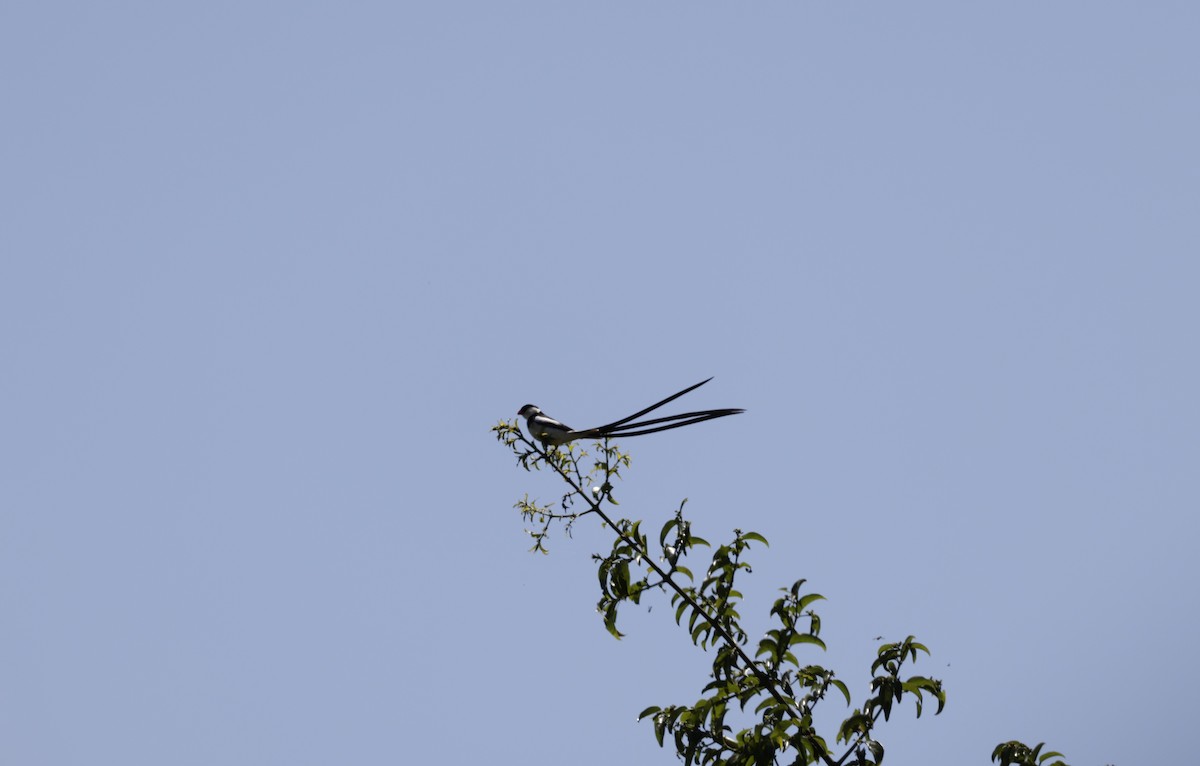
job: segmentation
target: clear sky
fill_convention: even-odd
[[[983,764],[1000,740],[1048,741],[1076,766],[1184,762],[1193,750],[1197,665],[1200,262],[1200,6],[1189,2],[251,3],[4,3],[0,16],[0,762],[25,766],[469,763],[674,763],[637,711],[699,696],[707,662],[659,608],[630,611],[620,643],[602,629],[591,553],[608,545],[594,524],[532,556],[513,501],[561,493],[550,475],[523,473],[487,430],[528,401],[580,428],[613,419],[713,374],[687,407],[747,407],[746,415],[625,443],[635,459],[619,491],[623,510],[656,528],[684,496],[701,536],[720,541],[739,526],[771,539],[744,583],[746,627],[757,636],[776,588],[802,576],[820,594],[829,652],[807,658],[834,667],[861,702],[878,637],[918,636],[934,653],[913,669],[946,681],[947,712],[914,722],[908,708],[879,732],[892,763]]]

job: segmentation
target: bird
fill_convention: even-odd
[[[744,409],[736,408],[705,410],[635,422],[631,422],[701,386],[714,379],[711,377],[670,396],[630,416],[608,424],[588,429],[574,430],[564,423],[548,416],[539,408],[532,404],[522,405],[517,415],[526,418],[528,434],[547,445],[560,446],[579,439],[594,439],[645,435],[744,412]]]

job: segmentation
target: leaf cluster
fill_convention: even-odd
[[[1002,766],[1067,766],[1061,753],[1053,751],[1041,753],[1044,743],[1039,743],[1034,749],[1016,740],[1002,743],[995,748],[992,755],[992,761],[997,762]],[[1055,757],[1059,760],[1046,763]]]

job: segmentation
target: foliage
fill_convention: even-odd
[[[601,596],[596,607],[608,632],[619,640],[618,617],[622,603],[638,604],[650,591],[669,593],[676,623],[687,630],[693,645],[714,655],[709,680],[695,703],[646,707],[638,718],[650,720],[660,747],[670,742],[685,765],[765,766],[769,764],[823,764],[827,766],[865,766],[883,763],[884,747],[874,735],[881,717],[885,722],[904,699],[912,700],[918,718],[928,702],[936,702],[935,716],[943,710],[946,699],[941,680],[907,673],[907,665],[929,650],[912,636],[880,646],[871,667],[870,695],[840,724],[835,739],[836,751],[814,727],[813,710],[833,690],[852,707],[850,689],[830,669],[802,661],[800,652],[807,648],[826,649],[820,635],[821,619],[812,606],[824,597],[806,590],[803,578],[782,589],[769,612],[774,625],[753,647],[737,611],[743,594],[735,588],[737,575],[750,569],[747,557],[753,546],[769,544],[761,534],[734,529],[732,540],[716,547],[694,533],[683,513],[686,499],[659,531],[653,549],[641,521],[611,516],[606,507],[616,507],[612,484],[630,464],[630,457],[608,441],[598,442],[594,458],[577,444],[546,448],[528,439],[513,422],[501,422],[491,429],[526,470],[552,469],[569,488],[556,504],[540,504],[527,495],[515,505],[531,528],[532,550],[546,553],[551,528],[558,522],[568,535],[578,519],[594,514],[613,534],[612,550],[595,556]],[[1067,766],[1061,761],[1045,763],[1052,755],[1014,741],[999,745],[991,757],[1002,766]],[[693,570],[683,563],[698,547],[712,551],[699,583]],[[733,719],[744,720],[749,709],[754,724],[735,729]]]
[[[1018,741],[1010,741],[998,745],[993,752],[992,757],[993,762],[999,762],[1000,766],[1067,766],[1060,753],[1052,751],[1042,754],[1041,751],[1045,743],[1040,743],[1032,749]],[[1059,758],[1051,763],[1046,762],[1053,758]]]

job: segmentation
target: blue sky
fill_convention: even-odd
[[[1076,766],[1181,761],[1194,709],[1197,527],[1200,132],[1199,10],[1189,3],[244,3],[7,4],[0,12],[0,206],[0,614],[0,761],[17,764],[287,764],[461,762],[674,763],[636,712],[699,695],[707,662],[670,623],[668,608],[629,612],[620,643],[602,629],[590,554],[608,545],[602,531],[585,524],[546,557],[530,554],[513,501],[560,493],[550,475],[522,473],[487,430],[528,401],[579,427],[607,421],[713,374],[689,406],[748,408],[740,417],[626,443],[635,460],[620,490],[623,510],[657,527],[683,497],[703,537],[752,528],[772,540],[744,584],[748,630],[761,632],[776,588],[803,576],[824,601],[824,656],[861,700],[877,636],[917,635],[934,653],[914,670],[945,679],[949,705],[937,719],[902,714],[879,734],[894,762],[983,763],[1000,740],[1048,741]]]

